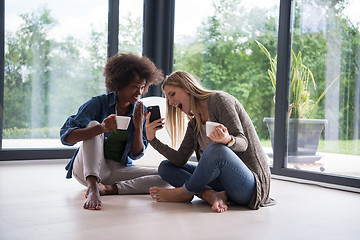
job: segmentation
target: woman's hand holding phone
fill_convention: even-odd
[[[151,106],[153,107],[148,107],[148,109],[146,112],[146,124],[145,122],[146,130],[146,136],[148,141],[154,140],[156,131],[157,131],[163,128],[164,122],[164,118],[161,118],[159,108],[157,107]]]

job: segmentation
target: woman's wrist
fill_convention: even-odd
[[[136,126],[134,132],[141,133],[142,135],[143,129],[141,128],[136,128]]]
[[[103,123],[99,123],[96,127],[95,129],[97,130],[95,130],[97,134],[95,135],[101,134],[106,132],[106,127],[104,121]]]
[[[157,139],[156,136],[150,140],[148,138],[148,141],[151,145],[156,142]]]
[[[235,138],[231,135],[229,136],[231,137],[230,142],[229,140],[226,144],[227,147],[232,147],[235,143]]]

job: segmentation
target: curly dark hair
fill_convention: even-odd
[[[148,58],[144,56],[140,57],[130,53],[123,54],[117,54],[109,58],[106,65],[104,69],[105,83],[107,90],[111,92],[121,89],[127,86],[137,77],[145,79],[146,83],[145,88],[143,94],[147,92],[150,86],[154,84],[156,85],[162,82],[164,76],[162,70],[158,69],[152,61]]]

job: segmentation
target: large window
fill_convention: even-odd
[[[209,89],[226,91],[236,97],[243,105],[253,122],[265,149],[269,156],[270,163],[272,163],[272,152],[268,129],[263,118],[274,117],[274,99],[275,89],[268,75],[269,61],[264,51],[263,46],[267,48],[271,55],[275,56],[277,47],[278,18],[279,10],[278,1],[242,1],[238,0],[224,1],[219,0],[209,1],[205,0],[201,1],[176,1],[174,70],[184,70],[196,75],[205,87]]]
[[[95,0],[86,2],[80,1],[53,1],[35,0],[33,1],[5,1],[5,61],[4,84],[4,102],[2,148],[52,148],[61,146],[59,139],[59,129],[69,115],[76,113],[78,107],[92,96],[105,92],[102,74],[102,70],[106,60],[107,32],[107,14],[108,2]]]
[[[360,5],[355,1],[340,1],[335,4],[331,1],[313,1],[297,0],[295,4],[295,16],[292,46],[292,67],[290,91],[290,107],[291,113],[289,121],[288,142],[288,168],[294,168],[302,170],[349,176],[360,177],[360,144],[359,139],[360,81],[359,69],[360,49],[360,33],[359,29],[360,19],[356,11]],[[301,118],[299,121],[292,118]],[[327,93],[322,98],[324,91]]]
[[[54,148],[63,147],[59,140],[59,130],[68,116],[75,114],[79,106],[92,97],[105,92],[104,79],[102,75],[107,56],[108,6],[108,1],[87,1],[85,5],[83,1],[64,1],[60,2],[40,0],[30,2],[24,1],[5,1],[5,55],[4,108],[2,144],[2,149],[35,148]],[[121,1],[119,5],[119,41],[118,46],[119,52],[131,52],[141,56],[142,46],[142,26],[143,4],[142,0],[134,1]]]
[[[133,0],[129,1],[120,1],[119,4],[119,53],[127,52],[131,52],[140,56],[142,55],[142,41],[143,19],[143,0]]]

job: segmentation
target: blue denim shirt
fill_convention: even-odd
[[[117,99],[116,92],[110,92],[110,93],[94,97],[82,105],[79,109],[76,115],[73,115],[68,118],[60,130],[60,137],[62,144],[69,146],[73,146],[75,144],[70,143],[65,140],[68,134],[75,129],[86,128],[89,123],[94,120],[98,121],[100,124],[107,117],[111,114],[115,114],[118,112],[116,111]],[[135,156],[131,153],[131,149],[134,136],[135,127],[133,121],[133,117],[135,106],[132,106],[132,110],[131,110],[129,115],[131,118],[127,131],[127,141],[123,155],[121,159],[121,165],[132,165],[132,160],[136,160],[142,157],[146,148],[148,144],[146,137],[145,120],[143,126],[143,151],[139,155]],[[72,173],[74,160],[79,150],[78,148],[77,150],[72,158],[65,168],[68,172],[67,173],[66,178],[72,178]],[[112,132],[105,132],[104,135],[104,141],[106,141]],[[144,105],[144,111],[146,111],[146,107]]]

